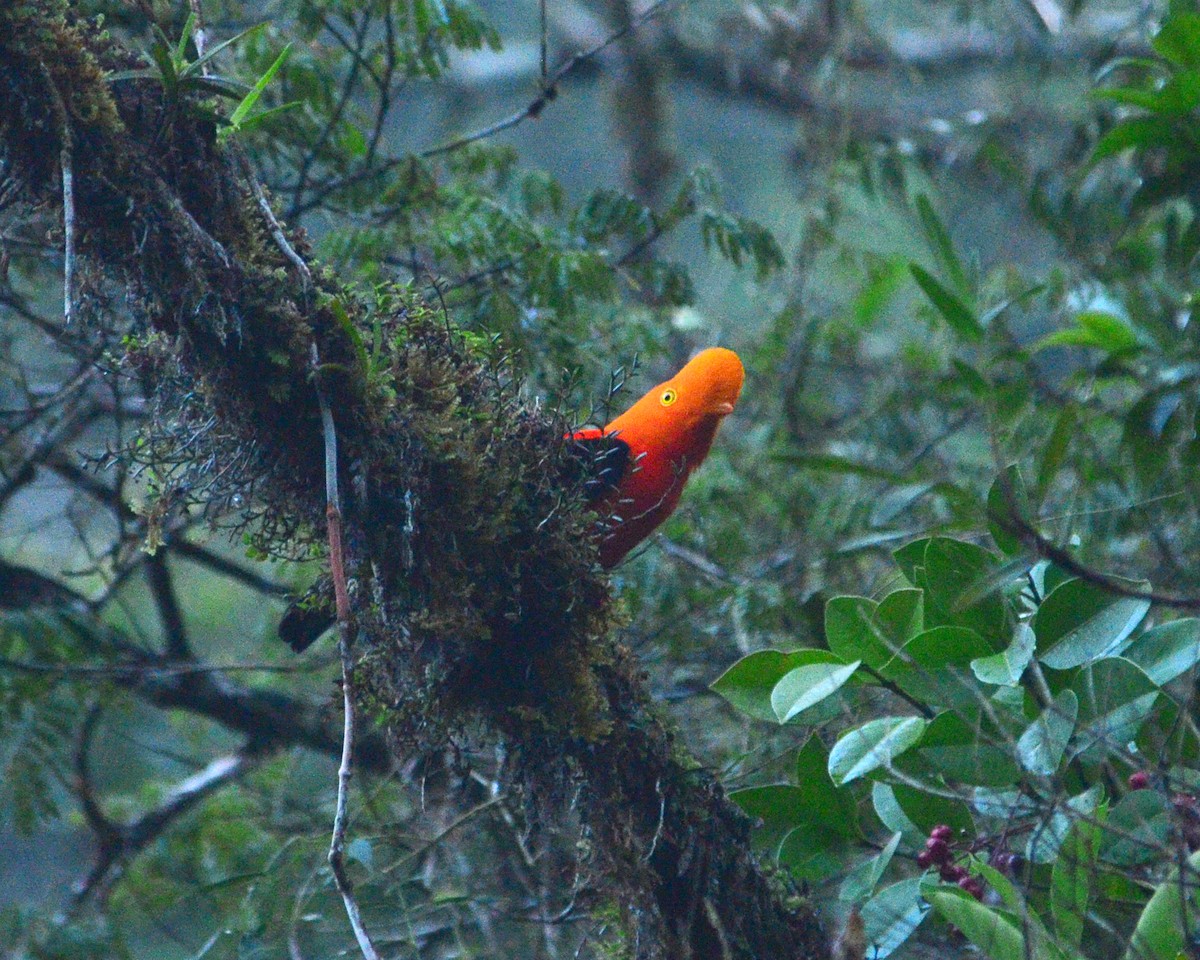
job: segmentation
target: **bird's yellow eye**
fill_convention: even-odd
[[[677,392],[673,389],[668,388],[662,392],[660,399],[661,404],[664,406],[669,406],[675,402],[677,398]]]

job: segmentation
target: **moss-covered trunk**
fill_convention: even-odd
[[[541,799],[573,795],[594,845],[595,883],[622,908],[631,952],[640,957],[818,958],[828,952],[812,911],[792,903],[757,868],[748,851],[748,824],[709,775],[688,763],[656,714],[633,658],[610,638],[608,588],[589,546],[590,520],[571,484],[573,464],[563,449],[563,423],[524,407],[496,362],[434,312],[398,292],[361,300],[314,264],[306,276],[273,232],[241,162],[217,143],[214,128],[185,92],[170,98],[155,79],[106,81],[106,72],[140,65],[135,58],[56,0],[0,3],[0,142],[7,173],[31,205],[62,211],[62,164],[72,169],[80,321],[102,313],[115,283],[133,335],[124,360],[170,400],[152,432],[152,454],[171,462],[178,488],[217,501],[236,496],[259,511],[258,534],[264,549],[285,550],[319,541],[323,515],[322,449],[311,357],[315,345],[335,413],[345,476],[348,561],[362,652],[359,668],[373,712],[409,746],[432,746],[465,729],[484,729],[506,741],[526,794]],[[352,331],[375,328],[383,335],[366,348]],[[305,258],[304,238],[290,235],[287,244]]]

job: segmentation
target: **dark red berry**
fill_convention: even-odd
[[[926,843],[925,848],[931,859],[931,862],[939,864],[947,862],[950,858],[950,849],[947,843],[944,839],[936,838],[931,837]]]
[[[923,850],[917,854],[916,861],[919,867],[926,869],[933,865],[933,860],[928,850]]]
[[[959,883],[968,876],[968,871],[964,867],[954,864],[950,864],[941,868],[940,874],[943,880],[950,882]]]
[[[1146,789],[1149,784],[1149,778],[1147,773],[1143,771],[1137,771],[1128,776],[1127,782],[1130,790],[1139,790]]]
[[[953,838],[953,831],[950,826],[942,824],[934,827],[930,833],[930,838],[942,840],[947,842]]]
[[[958,880],[958,886],[977,900],[982,900],[984,892],[984,885],[982,879],[977,876],[970,876]]]

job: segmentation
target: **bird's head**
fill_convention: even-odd
[[[683,442],[696,433],[704,434],[709,442],[722,418],[733,412],[744,381],[743,365],[735,352],[724,348],[711,348],[702,351],[689,361],[675,376],[653,388],[628,410],[609,425],[609,429],[639,443],[655,435],[661,441],[671,434]]]

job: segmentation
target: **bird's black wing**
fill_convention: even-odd
[[[573,434],[568,441],[568,450],[573,460],[580,465],[580,477],[586,498],[590,501],[598,500],[615,490],[628,469],[631,457],[629,445],[613,434],[604,434],[598,430],[585,430]]]

